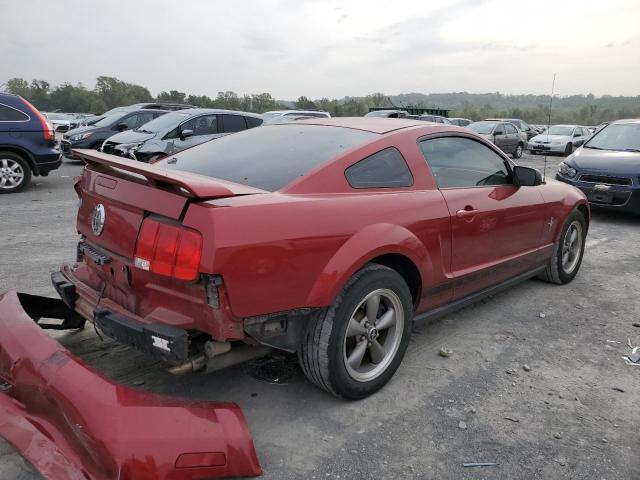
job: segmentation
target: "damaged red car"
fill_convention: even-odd
[[[405,355],[413,322],[440,315],[533,276],[558,284],[570,283],[580,268],[589,222],[588,203],[579,189],[548,179],[544,181],[537,170],[516,165],[492,144],[462,128],[407,120],[372,118],[306,120],[251,129],[185,151],[151,166],[93,151],[76,151],[88,164],[75,187],[81,200],[76,223],[80,236],[76,258],[52,275],[53,284],[67,306],[108,336],[163,359],[175,373],[225,366],[275,349],[297,353],[302,370],[313,384],[341,398],[358,399],[370,395],[389,381]]]

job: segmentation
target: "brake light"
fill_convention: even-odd
[[[29,102],[25,98],[20,98],[25,105],[27,106],[40,122],[43,130],[44,139],[50,141],[55,139],[55,134],[51,126],[43,115]]]
[[[138,268],[166,276],[170,276],[182,280],[194,280],[198,277],[200,260],[202,251],[202,235],[195,230],[177,225],[159,222],[147,217],[143,222],[137,239],[134,258],[134,265]]]

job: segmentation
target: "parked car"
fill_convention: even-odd
[[[72,149],[81,148],[86,148],[99,149],[105,140],[116,133],[131,129],[135,129],[168,112],[166,110],[146,109],[137,109],[135,110],[125,110],[110,114],[104,117],[96,123],[70,130],[64,134],[60,144],[63,154],[69,158],[73,158]]]
[[[45,117],[56,133],[57,132],[64,132],[70,130],[68,129],[76,128],[79,122],[75,117],[69,114],[64,113],[52,112],[41,112]]]
[[[303,116],[310,117],[325,118],[329,118],[332,116],[327,112],[322,111],[304,110],[280,110],[276,111],[270,111],[262,113],[262,117],[265,123],[271,123],[279,121],[285,119],[289,117],[298,117]]]
[[[583,146],[559,164],[556,179],[579,188],[585,193],[591,204],[604,208],[640,214],[640,118],[611,122],[585,142]]]
[[[408,116],[408,112],[404,110],[394,109],[389,109],[385,110],[379,110],[371,111],[364,115],[366,117],[373,117],[394,118],[404,118]]]
[[[159,117],[137,128],[118,133],[108,138],[103,144],[101,148],[103,152],[131,158],[141,161],[153,163],[168,155],[173,155],[183,150],[225,135],[261,125],[263,121],[260,115],[250,113],[226,110],[193,108],[169,113]]]
[[[542,153],[560,153],[566,155],[571,154],[574,149],[582,145],[591,135],[586,127],[575,125],[553,125],[545,132],[537,135],[530,139],[527,145],[527,149],[533,154]]]
[[[192,108],[198,108],[190,104],[169,103],[163,103],[165,102],[155,103],[151,102],[149,103],[138,103],[127,106],[117,107],[110,110],[99,115],[93,115],[82,119],[77,126],[93,125],[105,117],[112,114],[141,109],[151,109],[173,111],[182,110]]]
[[[455,118],[451,118],[447,119],[451,122],[451,124],[463,127],[465,127],[474,122],[470,119],[462,118],[453,117]]]
[[[526,141],[532,138],[539,133],[534,129],[526,122],[520,119],[514,119],[502,118],[498,119],[494,118],[484,119],[490,121],[500,121],[509,122],[515,125],[518,129],[526,134]]]
[[[504,152],[512,154],[513,158],[517,159],[521,157],[527,142],[526,135],[517,128],[514,124],[504,121],[480,121],[469,124],[466,128],[470,129],[497,146]]]
[[[424,114],[419,116],[419,120],[426,121],[436,123],[451,125],[454,124],[447,118],[442,116],[434,115]]]
[[[408,345],[413,322],[451,311],[514,283],[537,275],[558,285],[572,281],[580,267],[589,220],[588,202],[579,190],[552,180],[543,183],[539,171],[514,164],[491,143],[458,127],[426,124],[420,121],[361,118],[334,118],[265,126],[226,136],[184,151],[150,166],[89,150],[77,151],[88,163],[76,186],[81,201],[76,224],[80,234],[79,257],[52,275],[55,287],[71,308],[110,337],[156,355],[175,366],[174,372],[192,371],[240,350],[272,348],[297,353],[303,371],[314,384],[335,395],[351,399],[363,398],[381,388],[395,373]]]
[[[6,93],[0,93],[0,193],[13,193],[23,190],[30,182],[32,176],[47,176],[49,172],[59,167],[61,163],[60,153],[57,146],[53,129],[44,116],[32,105],[26,100],[20,96]]]

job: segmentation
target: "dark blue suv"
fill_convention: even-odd
[[[58,168],[61,164],[61,156],[55,138],[54,131],[40,112],[27,101],[19,96],[6,93],[0,93],[0,194],[17,192],[25,188],[30,182],[32,175],[39,176],[46,176],[50,171]]]

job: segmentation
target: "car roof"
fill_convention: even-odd
[[[290,110],[276,110],[264,112],[265,113],[269,113],[273,114],[278,113],[282,114],[291,113],[301,113],[299,114],[308,113],[321,113],[325,114],[329,112],[318,110],[300,110],[292,109]]]
[[[332,118],[317,118],[301,120],[296,122],[297,125],[319,125],[349,128],[372,132],[373,133],[383,134],[406,128],[415,127],[424,127],[430,123],[419,120],[376,117],[334,117]]]
[[[230,114],[237,115],[248,116],[256,118],[263,118],[261,115],[249,112],[231,110],[221,109],[197,108],[189,108],[187,109],[177,110],[169,113],[175,113],[179,112],[191,115],[212,114]]]

